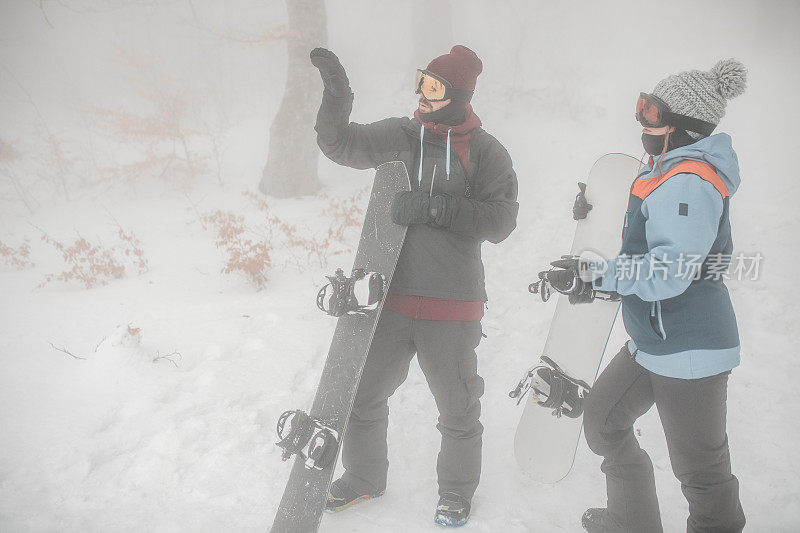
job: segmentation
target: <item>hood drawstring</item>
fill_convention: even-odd
[[[420,130],[420,161],[418,173],[418,185],[422,186],[421,185],[422,176],[423,160],[423,144],[424,134],[425,128],[423,123]]]
[[[447,132],[446,155],[446,180],[449,181],[450,177],[450,138],[451,128],[449,128]]]
[[[451,132],[452,128],[449,128],[447,132],[446,147],[446,180],[450,181],[451,165]],[[420,130],[420,162],[418,172],[418,185],[421,186],[423,165],[424,135],[425,127],[422,123]],[[434,169],[434,176],[435,174],[435,167]]]

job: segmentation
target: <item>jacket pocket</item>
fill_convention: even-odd
[[[662,340],[666,340],[667,336],[664,328],[661,307],[661,301],[654,301],[651,306],[650,319],[650,324],[655,334]]]

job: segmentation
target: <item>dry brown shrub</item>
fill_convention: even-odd
[[[141,242],[132,231],[126,233],[124,229],[119,225],[118,234],[121,241],[126,244],[124,249],[124,253],[137,269],[139,274],[146,273],[149,269],[149,260],[145,257]]]
[[[26,239],[26,241],[16,248],[11,247],[0,241],[0,257],[7,266],[20,269],[29,268],[36,265],[30,259],[30,247]]]
[[[217,210],[201,216],[201,221],[204,227],[213,226],[217,232],[216,246],[227,253],[227,261],[221,272],[226,274],[239,273],[243,275],[260,290],[266,285],[268,270],[273,266],[270,254],[271,245],[268,239],[263,237],[256,240],[250,239],[246,235],[249,231],[244,222],[244,217],[233,213]]]
[[[93,244],[79,234],[75,242],[70,245],[65,244],[55,239],[43,231],[41,239],[59,251],[68,269],[56,274],[48,274],[39,286],[40,288],[52,281],[58,281],[69,282],[73,280],[81,282],[86,289],[108,284],[112,280],[122,278],[126,272],[125,259],[131,262],[140,275],[148,270],[148,262],[141,247],[141,243],[132,232],[127,233],[120,227],[118,235],[122,244],[111,247],[106,247],[101,244]]]
[[[332,217],[332,220],[329,234],[337,240],[341,242],[345,241],[344,231],[350,227],[361,227],[363,223],[364,210],[360,207],[364,202],[364,197],[369,194],[370,188],[365,187],[349,197],[343,198],[332,197],[324,194],[319,196],[328,201],[328,206],[323,210],[323,214]]]
[[[370,188],[366,188],[345,199],[322,196],[328,202],[321,213],[331,220],[326,233],[323,237],[302,232],[298,227],[283,220],[274,213],[267,202],[259,194],[249,191],[242,193],[264,216],[259,232],[247,227],[244,216],[228,211],[217,210],[212,212],[198,215],[204,229],[211,227],[217,232],[215,245],[226,253],[226,263],[221,272],[226,274],[235,273],[244,274],[249,281],[259,289],[264,289],[268,278],[268,272],[273,266],[272,254],[277,245],[285,247],[295,257],[298,268],[314,263],[322,267],[326,266],[328,257],[347,252],[345,231],[348,227],[361,227],[363,210],[360,206]],[[297,251],[303,256],[298,257]]]
[[[271,232],[277,233],[287,246],[305,254],[305,264],[315,262],[321,266],[326,266],[328,257],[345,253],[351,249],[347,247],[334,248],[335,244],[345,244],[347,240],[345,234],[346,229],[350,227],[361,227],[363,219],[363,210],[360,206],[369,190],[368,186],[347,198],[338,198],[320,194],[320,198],[327,201],[328,205],[322,209],[322,213],[331,221],[324,236],[303,234],[296,226],[287,223],[274,215],[266,201],[258,194],[248,191],[243,193],[256,207],[266,215],[266,221]]]

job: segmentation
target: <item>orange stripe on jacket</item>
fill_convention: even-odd
[[[727,187],[711,165],[707,163],[689,160],[680,163],[663,175],[651,178],[645,178],[637,179],[630,193],[644,200],[650,194],[670,178],[677,174],[684,173],[691,173],[710,183],[716,188],[723,198],[727,198],[729,194]]]

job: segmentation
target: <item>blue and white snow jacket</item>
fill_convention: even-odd
[[[740,350],[737,323],[729,295],[720,272],[728,267],[733,246],[729,216],[729,200],[740,184],[738,159],[727,134],[719,133],[665,153],[659,164],[644,166],[632,186],[624,225],[622,247],[619,256],[606,262],[606,271],[594,283],[597,289],[618,292],[622,297],[623,321],[631,339],[629,347],[637,362],[650,371],[663,376],[690,379],[706,377],[730,370],[740,363]]]

